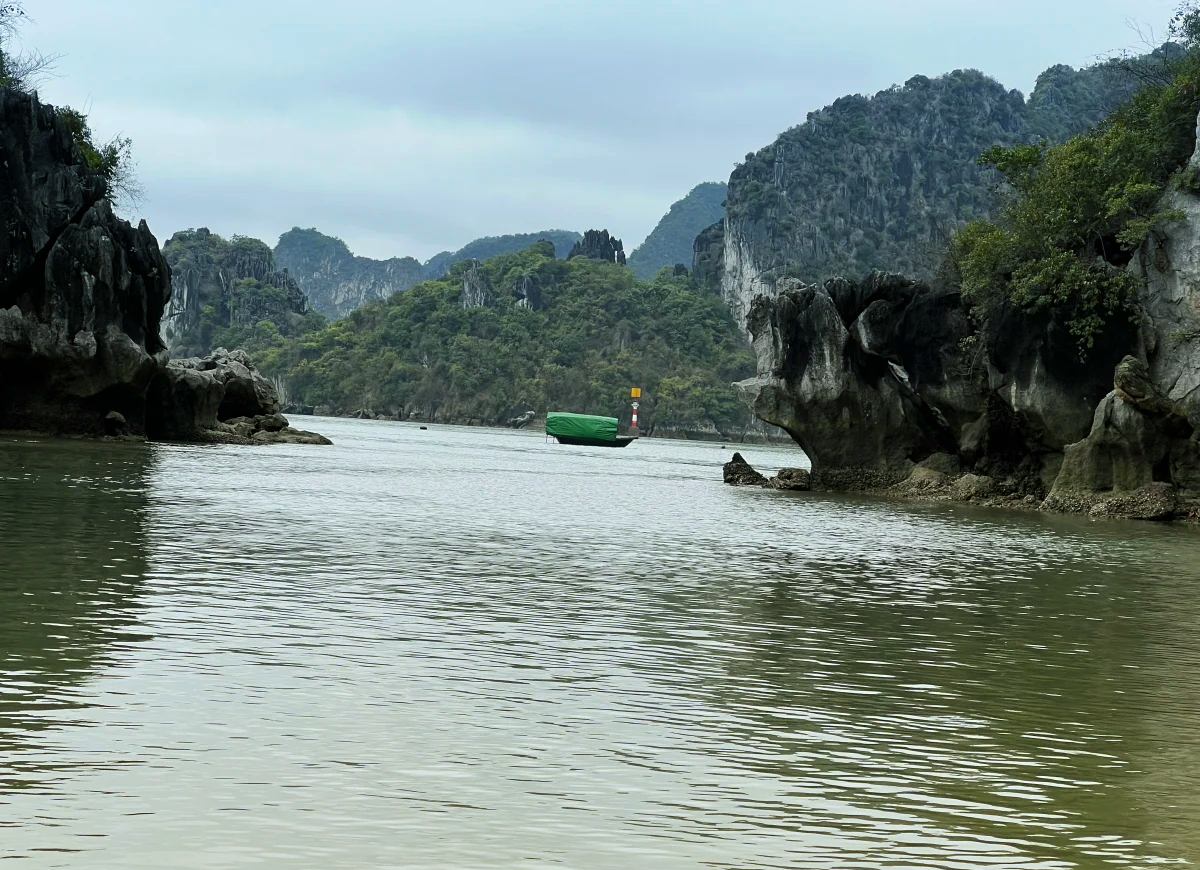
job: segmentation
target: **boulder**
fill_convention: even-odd
[[[287,420],[279,411],[280,406],[274,386],[261,374],[243,350],[228,351],[222,348],[205,357],[170,361],[151,385],[148,396],[146,422],[148,436],[161,440],[220,443],[331,443],[320,437],[290,429]]]
[[[811,475],[807,469],[797,468],[782,468],[777,475],[767,481],[767,485],[773,489],[789,491],[809,491],[811,487]]]
[[[730,461],[723,466],[723,477],[726,484],[737,486],[761,486],[767,483],[767,479],[746,462],[740,453],[735,452]]]
[[[508,420],[508,427],[517,429],[524,428],[534,421],[536,415],[534,411],[528,411],[517,417],[512,418]]]

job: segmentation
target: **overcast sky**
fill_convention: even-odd
[[[481,236],[555,228],[608,228],[634,249],[673,202],[701,181],[726,180],[736,161],[842,94],[875,92],[913,76],[973,66],[1028,94],[1040,70],[1055,63],[1085,65],[1104,53],[1138,44],[1130,20],[1164,29],[1176,0],[1008,0],[1003,4],[934,0],[586,0],[203,0],[25,0],[35,23],[24,30],[25,43],[60,57],[57,77],[40,88],[44,101],[89,108],[95,129],[104,137],[119,133],[132,137],[146,199],[141,210],[161,242],[177,229],[206,226],[223,235],[250,234],[273,244],[291,226],[313,226],[344,239],[356,253],[374,257],[410,255],[423,259]]]

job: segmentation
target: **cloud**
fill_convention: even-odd
[[[963,65],[980,68],[1012,87],[1030,88],[1039,70],[1057,62],[1081,63],[1132,40],[1123,23],[1129,14],[1165,23],[1174,4],[1160,0],[1065,0],[1058,4],[1013,0],[1003,16],[988,17],[978,6],[949,0],[840,4],[770,0],[609,0],[601,4],[507,0],[290,2],[213,0],[201,5],[130,0],[117,4],[55,0],[53,14],[29,3],[37,20],[26,40],[44,51],[63,52],[60,77],[43,89],[46,100],[90,106],[95,127],[102,134],[131,136],[149,198],[145,213],[160,238],[189,225],[274,239],[293,225],[316,226],[369,256],[429,256],[479,236],[553,228],[608,227],[634,247],[672,203],[700,181],[725,179],[736,161],[843,93],[876,91],[918,73],[934,75]]]

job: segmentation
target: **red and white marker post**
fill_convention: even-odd
[[[636,400],[641,398],[641,388],[637,387],[631,388],[632,408],[631,434],[636,437],[638,436],[638,414],[639,402]]]

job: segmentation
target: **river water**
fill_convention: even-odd
[[[145,868],[1125,868],[1200,861],[1200,533],[1193,529],[724,487],[719,469],[732,447],[649,439],[621,451],[562,447],[529,433],[317,419],[336,446],[206,447],[0,440],[0,855],[16,867]],[[767,471],[803,460],[797,450],[745,448],[746,458]]]

